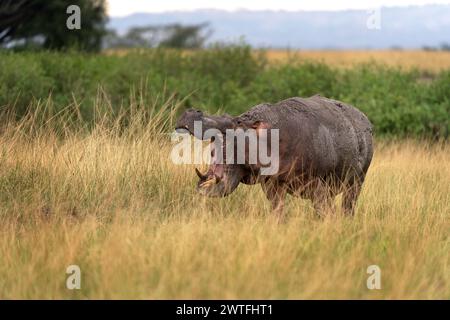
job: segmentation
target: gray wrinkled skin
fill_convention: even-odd
[[[264,176],[259,174],[260,165],[243,164],[239,165],[217,165],[213,163],[205,174],[199,174],[200,180],[197,188],[201,194],[212,196],[227,196],[241,183],[252,184],[260,183],[274,210],[282,221],[283,204],[286,193],[305,198],[311,199],[317,212],[321,215],[326,208],[331,208],[333,198],[343,191],[343,207],[346,213],[352,214],[373,155],[372,125],[365,115],[354,107],[338,101],[317,95],[307,98],[290,98],[274,104],[259,104],[237,117],[225,116],[208,116],[197,110],[187,110],[176,123],[176,129],[186,129],[193,134],[193,120],[202,121],[203,129],[216,128],[223,132],[227,129],[240,128],[244,129],[261,127],[279,129],[280,141],[279,150],[280,162],[279,171],[276,175]],[[204,184],[208,179],[216,182]]]

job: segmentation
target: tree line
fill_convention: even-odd
[[[201,48],[211,33],[207,23],[192,25],[171,24],[167,25],[152,25],[150,20],[148,26],[131,28],[123,35],[119,35],[116,31],[107,29],[107,13],[105,0],[0,0],[0,47],[18,49],[44,49],[57,50],[74,49],[90,51],[97,51],[103,48],[131,48],[140,47],[147,48],[162,47],[185,48]],[[79,17],[73,17],[80,20],[80,29],[69,29],[67,20],[78,13],[67,10],[74,5],[79,9]]]

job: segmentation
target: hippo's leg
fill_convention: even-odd
[[[264,191],[267,198],[271,203],[272,211],[277,217],[279,223],[285,222],[285,215],[283,211],[284,207],[284,202],[286,194],[286,187],[278,182],[276,181],[268,181],[262,184],[263,191]]]
[[[352,216],[354,215],[355,208],[356,202],[359,196],[362,186],[364,180],[365,179],[360,177],[358,178],[353,179],[348,183],[347,183],[343,193],[343,197],[342,206],[344,210],[345,214]]]

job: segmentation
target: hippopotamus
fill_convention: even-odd
[[[228,130],[245,130],[278,129],[278,172],[268,175],[261,174],[262,166],[261,162],[249,163],[247,154],[243,163],[218,163],[213,153],[226,152],[226,148],[217,149],[212,146],[211,161],[208,172],[202,173],[196,169],[199,179],[197,189],[203,195],[214,197],[224,197],[233,192],[239,184],[260,184],[278,218],[284,220],[283,206],[286,193],[311,200],[317,213],[321,216],[330,211],[335,196],[343,192],[342,204],[343,210],[347,215],[353,215],[356,203],[373,155],[373,147],[372,124],[362,112],[348,104],[318,95],[306,98],[294,97],[275,103],[264,103],[256,105],[246,112],[236,117],[228,115],[206,115],[201,110],[187,109],[176,122],[176,128],[178,132],[186,131],[200,139],[204,139],[203,135],[207,129],[215,129],[225,134]],[[201,123],[201,132],[194,132],[194,122]],[[272,139],[268,151],[274,150]],[[227,138],[219,143],[228,144]]]

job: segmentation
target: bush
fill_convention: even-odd
[[[450,71],[441,72],[428,82],[421,81],[422,74],[417,71],[405,71],[380,65],[360,65],[350,69],[334,69],[324,64],[304,61],[281,64],[267,64],[264,54],[256,56],[249,47],[240,45],[228,47],[216,47],[209,49],[189,52],[165,49],[156,49],[141,51],[131,51],[124,55],[99,55],[74,52],[65,53],[41,52],[26,52],[18,53],[0,52],[0,106],[13,109],[19,117],[24,115],[32,100],[42,100],[51,95],[55,111],[61,110],[72,104],[79,105],[83,117],[87,122],[93,119],[95,102],[100,98],[105,98],[113,111],[129,107],[132,98],[145,105],[159,96],[175,94],[177,99],[184,99],[184,106],[206,109],[210,112],[225,111],[231,114],[238,114],[261,102],[274,102],[293,96],[309,96],[317,93],[349,103],[364,111],[372,122],[378,135],[448,137],[450,106]]]

